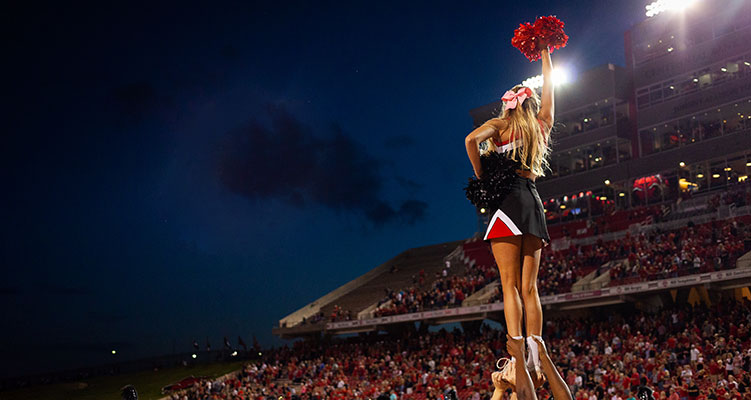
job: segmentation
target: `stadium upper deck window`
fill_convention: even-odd
[[[651,104],[655,104],[661,101],[662,99],[662,95],[661,86],[659,83],[658,85],[654,85],[650,87],[650,102]]]
[[[650,99],[649,94],[649,88],[644,88],[646,89],[642,89],[637,92],[637,100],[638,108],[641,109],[646,107],[649,106]]]
[[[747,61],[751,59],[751,54],[746,54],[740,57],[736,56],[731,59],[718,62],[710,68],[705,68],[663,81],[663,82],[646,87],[637,90],[637,103],[638,109],[642,109],[652,104],[657,104],[676,97],[691,93],[697,90],[701,90],[713,87],[726,81],[744,77],[751,74],[751,62]]]
[[[677,91],[673,81],[671,78],[671,80],[665,81],[662,86],[663,86],[663,98],[666,100],[671,98],[677,95]]]
[[[620,162],[630,160],[631,158],[632,147],[630,141],[619,141],[617,151],[619,160],[617,161]]]

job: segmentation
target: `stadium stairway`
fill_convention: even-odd
[[[462,303],[463,308],[464,307],[484,304],[488,303],[488,300],[494,295],[496,291],[500,286],[500,280],[495,280],[490,283],[470,296],[465,299]]]
[[[412,285],[412,276],[419,273],[422,268],[425,272],[425,284],[431,284],[437,271],[440,272],[445,265],[444,259],[462,243],[462,241],[454,241],[406,250],[383,264],[327,294],[297,311],[280,320],[280,326],[292,327],[300,323],[303,317],[308,317],[322,311],[325,317],[329,317],[336,306],[351,312],[354,318],[364,309],[384,299],[387,294],[387,290],[398,290],[406,288]],[[396,270],[391,269],[396,266]]]
[[[736,264],[737,268],[751,268],[751,251],[750,251],[745,254],[738,258],[738,259]]]
[[[412,249],[397,256],[405,256],[398,265],[399,270],[385,276],[386,280],[361,288],[360,301],[354,301],[355,306],[352,310],[358,310],[358,318],[370,318],[375,310],[379,307],[379,303],[386,298],[388,290],[396,291],[411,288],[413,284],[412,275],[419,276],[420,269],[425,271],[425,279],[422,288],[430,287],[445,267],[445,260],[449,259],[452,261],[449,273],[453,275],[465,273],[464,263],[458,262],[456,255],[460,253],[458,249],[463,241],[455,241],[440,245],[436,245]],[[388,301],[380,305],[388,305]]]

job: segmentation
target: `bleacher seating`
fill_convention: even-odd
[[[751,303],[748,298],[736,299],[730,296],[710,304],[674,304],[658,311],[649,313],[635,309],[591,313],[578,317],[548,318],[543,335],[552,358],[576,399],[605,398],[624,399],[633,395],[642,378],[656,391],[656,398],[667,399],[673,392],[677,400],[693,390],[694,398],[746,399],[751,395],[751,330],[749,326]],[[294,400],[351,399],[374,399],[392,394],[403,400],[438,399],[456,391],[459,400],[489,399],[493,389],[490,378],[497,358],[505,356],[505,333],[485,325],[477,329],[432,332],[418,331],[387,335],[373,334],[327,341],[309,340],[263,352],[263,358],[249,363],[234,376],[212,380],[203,380],[186,389],[171,394],[171,399],[214,399],[281,398]],[[537,391],[539,399],[551,399],[549,389],[544,387]]]
[[[389,268],[384,269],[383,272],[373,277],[358,288],[335,299],[321,307],[321,320],[329,321],[335,307],[339,307],[354,318],[363,310],[382,299],[389,290],[400,290],[413,284],[414,278],[420,275],[421,270],[425,276],[426,283],[430,284],[436,279],[435,275],[445,267],[444,258],[462,242],[456,241],[411,249],[404,252],[389,261]]]

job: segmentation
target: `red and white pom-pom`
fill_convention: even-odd
[[[537,19],[534,24],[528,23],[522,24],[515,30],[514,35],[511,40],[511,44],[522,52],[531,62],[539,60],[541,57],[540,51],[547,46],[551,53],[556,49],[565,47],[569,38],[563,31],[564,22],[553,16],[544,16]]]
[[[514,35],[511,40],[511,45],[519,49],[530,61],[537,61],[540,57],[540,52],[537,48],[537,42],[538,38],[535,31],[534,26],[528,22],[522,24],[514,31]]]
[[[564,25],[564,22],[554,16],[544,16],[539,18],[535,21],[534,28],[540,38],[541,38],[540,43],[543,46],[549,46],[551,54],[556,49],[561,48],[566,46],[568,38],[563,29]]]

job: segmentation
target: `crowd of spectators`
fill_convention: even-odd
[[[605,399],[624,400],[635,396],[635,388],[643,378],[655,391],[655,399],[681,399],[702,400],[751,398],[751,303],[745,298],[739,301],[732,299],[705,306],[678,305],[655,313],[632,310],[591,312],[589,317],[553,319],[546,321],[544,332],[547,347],[576,399],[587,400]],[[191,388],[171,395],[174,400],[365,399],[435,399],[488,400],[493,392],[490,375],[495,369],[495,360],[505,355],[505,333],[485,324],[464,330],[428,332],[426,328],[388,335],[366,334],[351,338],[299,341],[291,346],[264,352],[263,359],[248,364],[235,376],[223,380],[199,382]],[[552,398],[544,385],[537,393],[541,400]]]
[[[338,305],[334,305],[333,309],[329,317],[329,321],[333,322],[342,321],[347,321],[352,319],[353,315],[351,310],[346,310]]]
[[[663,232],[655,231],[635,236],[628,235],[622,239],[611,243],[609,247],[614,258],[626,259],[610,269],[611,286],[628,282],[661,279],[689,274],[717,271],[733,267],[738,257],[751,249],[747,248],[751,238],[751,230],[741,221],[732,217],[731,219],[698,225],[690,224],[685,228]]]
[[[538,277],[538,292],[542,296],[568,292],[577,280],[611,261],[617,261],[610,270],[611,285],[681,276],[687,274],[716,271],[733,267],[738,257],[751,250],[751,227],[737,217],[698,225],[689,222],[686,228],[665,231],[655,230],[635,235],[627,233],[625,237],[617,240],[605,241],[601,239],[591,245],[572,244],[570,248],[559,251],[543,250]],[[464,274],[452,275],[444,269],[442,275],[428,288],[422,290],[418,284],[403,290],[389,292],[374,313],[376,317],[460,306],[465,298],[499,278],[496,266],[490,257],[490,263],[476,263]],[[502,301],[501,285],[486,302]]]
[[[394,291],[389,291],[386,297],[382,299],[374,313],[376,317],[432,310],[441,308],[461,306],[463,301],[478,290],[483,288],[494,279],[498,279],[498,273],[494,266],[476,263],[467,267],[463,273],[457,273],[456,268],[452,269],[448,262],[430,286],[424,289],[424,278],[417,281],[413,278],[413,285],[405,289]]]
[[[330,322],[347,321],[353,319],[353,314],[351,310],[346,310],[338,305],[334,305],[332,310],[328,317],[322,310],[308,317],[304,317],[300,323],[300,325],[312,325],[324,322]]]
[[[538,292],[542,296],[568,292],[576,281],[599,268],[609,267],[611,286],[653,279],[661,279],[694,273],[715,271],[732,267],[739,256],[751,250],[751,228],[747,227],[748,220],[731,219],[698,225],[689,222],[687,227],[668,231],[648,230],[636,235],[627,234],[623,239],[605,241],[601,239],[592,244],[582,245],[572,243],[570,247],[562,250],[543,249],[538,277]],[[449,263],[439,272],[431,283],[426,283],[425,271],[421,270],[412,277],[412,285],[406,288],[388,291],[379,302],[372,316],[379,317],[461,306],[465,299],[499,278],[496,266],[491,255],[479,259],[461,272],[461,268],[451,268]],[[708,196],[706,209],[715,210],[724,205],[740,207],[751,203],[751,193],[744,187]],[[620,212],[620,219],[627,221],[648,219],[652,222],[658,221],[657,215],[662,213],[662,207],[650,206]],[[320,312],[303,323],[318,323],[324,321],[340,321],[352,319],[352,313],[336,307],[327,317]],[[501,301],[503,297],[499,286],[484,302]]]

